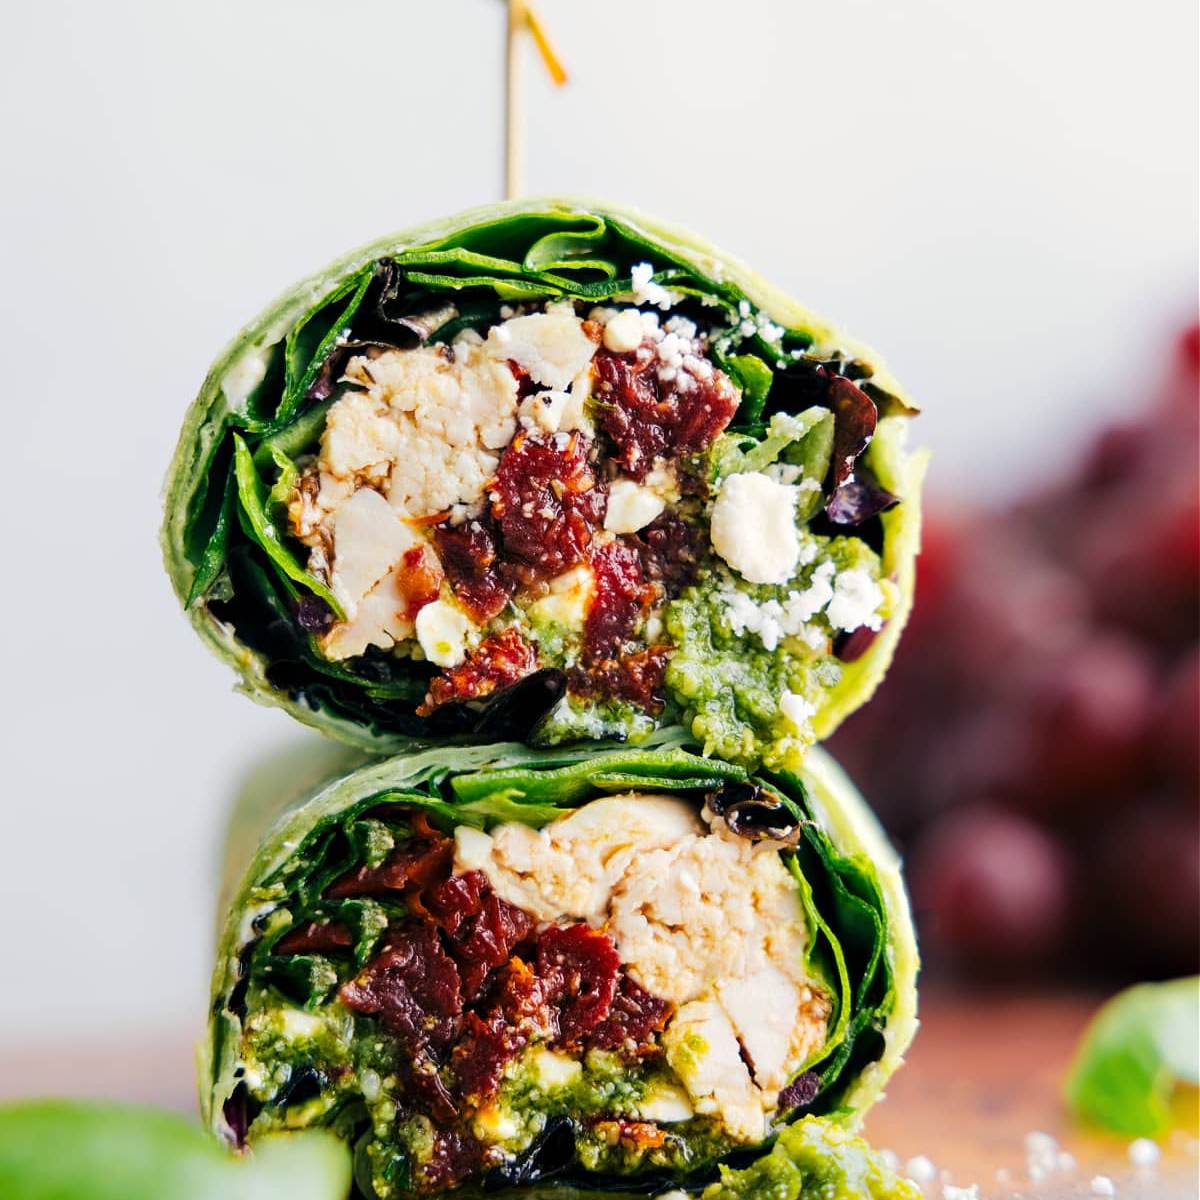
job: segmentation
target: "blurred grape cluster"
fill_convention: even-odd
[[[1195,971],[1200,953],[1200,756],[1200,496],[1198,490],[1200,328],[1183,337],[1164,383],[1161,368],[1150,367],[1151,393],[1131,403],[1132,420],[1103,430],[1077,468],[1064,469],[1051,485],[1009,510],[962,515],[936,507],[927,523],[916,610],[891,673],[874,702],[848,721],[832,747],[863,787],[904,852],[929,966],[976,978],[1085,975],[1114,981]]]

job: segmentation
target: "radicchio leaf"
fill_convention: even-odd
[[[827,485],[834,494],[850,476],[858,458],[866,449],[874,435],[878,416],[876,405],[863,390],[847,379],[836,377],[829,384],[824,403],[833,411],[835,418],[834,446]]]
[[[864,467],[858,466],[851,477],[837,487],[830,498],[825,510],[829,520],[833,525],[850,527],[857,526],[890,509],[900,502],[900,498],[886,489]]]
[[[856,661],[863,656],[873,643],[880,632],[864,625],[852,631],[839,633],[834,642],[834,654],[840,661],[848,663]]]
[[[913,417],[919,415],[921,410],[873,383],[867,382],[861,385],[863,389],[875,403],[880,416],[898,415],[908,417]]]

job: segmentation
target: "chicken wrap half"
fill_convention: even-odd
[[[246,328],[218,360],[188,414],[167,483],[163,544],[167,567],[197,631],[240,674],[245,692],[373,753],[411,750],[435,737],[485,741],[510,738],[546,745],[609,737],[637,742],[666,724],[684,723],[708,752],[748,766],[799,767],[805,749],[868,697],[888,664],[911,601],[922,460],[903,449],[911,407],[876,355],[833,330],[739,263],[686,233],[617,206],[536,199],[486,207],[376,242],[301,283]]]
[[[720,1174],[754,1165],[800,1117],[853,1127],[899,1064],[915,1030],[917,949],[897,861],[869,810],[831,759],[814,749],[800,773],[748,770],[698,755],[676,732],[654,734],[645,748],[594,746],[542,751],[511,744],[450,748],[387,760],[352,773],[279,817],[245,871],[225,918],[199,1078],[206,1119],[231,1145],[243,1145],[281,1129],[328,1126],[353,1145],[357,1193],[369,1200],[501,1192],[553,1196],[701,1194]],[[782,1148],[760,1171],[785,1169],[789,1152]]]

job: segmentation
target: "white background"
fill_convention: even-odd
[[[159,486],[182,414],[211,360],[237,327],[298,276],[386,230],[498,197],[503,6],[496,0],[214,0],[187,5],[137,0],[5,2],[0,246],[3,542],[0,818],[0,1052],[200,1029],[206,998],[218,836],[224,808],[249,767],[299,736],[286,718],[231,694],[231,676],[192,639],[161,571],[156,544]],[[954,507],[1006,495],[1067,457],[1089,427],[1147,384],[1196,304],[1196,8],[1193,0],[1079,0],[739,1],[543,0],[542,11],[575,77],[556,93],[531,69],[529,190],[611,195],[692,226],[880,348],[926,409],[920,430],[937,453],[934,489]],[[44,1080],[11,1071],[0,1091],[37,1091]]]

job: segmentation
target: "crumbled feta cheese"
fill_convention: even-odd
[[[796,488],[777,482],[760,473],[750,472],[731,476],[725,480],[713,506],[710,531],[711,540],[716,553],[751,583],[786,583],[795,571],[800,555],[800,542],[796,528]]]
[[[415,628],[417,638],[427,659],[440,667],[452,667],[458,665],[465,659],[469,636],[475,627],[463,611],[444,599],[423,606],[416,617]]]
[[[1114,1182],[1108,1175],[1096,1175],[1090,1180],[1089,1189],[1091,1196],[1105,1198],[1116,1197],[1117,1191]]]
[[[882,619],[878,612],[884,600],[883,590],[865,569],[855,568],[839,573],[834,582],[833,596],[826,608],[826,614],[833,628],[849,631],[865,626],[876,631],[882,627]]]
[[[531,605],[528,611],[531,619],[536,623],[553,623],[568,629],[578,629],[582,627],[595,592],[595,574],[587,564],[582,564],[555,577],[549,581],[549,592]]]
[[[561,1089],[568,1086],[578,1080],[582,1074],[582,1062],[564,1054],[544,1049],[537,1049],[532,1056],[532,1069],[538,1084],[545,1090]]]
[[[513,318],[490,328],[484,350],[493,359],[512,360],[526,370],[535,383],[552,390],[565,390],[593,358],[598,345],[585,332],[583,322],[571,311],[555,310]]]
[[[1161,1153],[1159,1146],[1152,1140],[1144,1137],[1135,1139],[1129,1146],[1128,1155],[1130,1162],[1135,1166],[1141,1168],[1147,1168],[1157,1164]]]
[[[525,399],[520,405],[518,412],[521,425],[528,430],[535,432],[555,433],[560,429],[563,415],[571,399],[569,393],[564,391],[542,391]]]
[[[605,324],[603,338],[604,346],[614,353],[626,353],[637,349],[643,338],[643,324],[642,315],[637,309],[626,309],[617,313]]]
[[[634,265],[631,271],[631,286],[634,297],[640,303],[652,304],[664,310],[670,307],[676,300],[675,294],[664,288],[653,280],[654,268],[649,262]]]
[[[979,1187],[976,1183],[965,1187],[955,1186],[947,1183],[942,1186],[942,1200],[979,1200],[980,1194]]]
[[[815,705],[800,695],[789,691],[784,691],[780,698],[780,710],[798,731],[805,731],[817,710]]]
[[[605,529],[614,533],[634,533],[648,525],[663,512],[665,505],[663,499],[652,490],[630,479],[619,478],[610,485],[607,509],[604,524]]]

